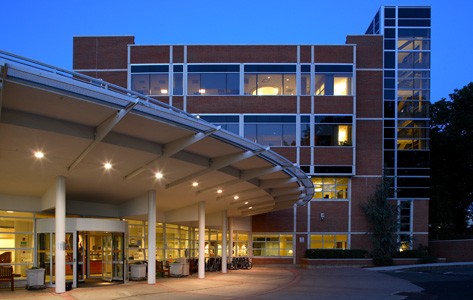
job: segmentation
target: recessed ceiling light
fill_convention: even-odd
[[[193,187],[197,187],[198,186],[198,182],[194,181],[192,184]]]
[[[239,198],[238,194],[237,196],[236,194],[234,197],[234,200],[238,200]]]
[[[160,172],[156,172],[155,175],[156,178],[159,179],[163,178],[163,174]]]
[[[249,207],[250,211],[253,207],[251,206]]]
[[[14,213],[14,211],[9,211],[11,210],[5,212],[12,214],[10,213]]]
[[[218,189],[217,192],[219,194],[220,194],[224,191],[222,189]]]
[[[106,162],[105,164],[104,162],[104,167],[106,170],[110,170],[112,168],[112,164],[110,162]]]
[[[243,204],[247,205],[249,202],[247,201]]]
[[[44,157],[44,153],[41,151],[36,151],[34,154],[35,157],[39,159],[43,158]]]

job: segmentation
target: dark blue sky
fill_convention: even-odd
[[[347,34],[363,34],[372,18],[381,5],[432,5],[432,10],[432,100],[436,101],[473,80],[473,0],[413,0],[409,1],[349,0],[324,1],[316,0],[267,1],[263,0],[154,0],[113,0],[65,0],[33,1],[17,0],[2,2],[0,19],[3,26],[0,41],[0,49],[67,69],[72,69],[72,40],[74,36],[113,35],[134,35],[136,44],[343,44]]]

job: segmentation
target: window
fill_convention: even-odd
[[[295,146],[296,136],[296,131],[295,116],[244,116],[244,137],[265,146]]]
[[[147,250],[147,227],[144,221],[140,221],[128,220],[128,243],[127,256],[130,261],[135,260],[141,261],[142,260],[146,260],[147,258],[146,254]]]
[[[302,65],[301,68],[301,87],[300,91],[301,95],[309,95],[311,94],[310,90],[311,86],[311,76],[310,65]]]
[[[400,249],[402,251],[411,249],[411,211],[412,201],[408,200],[399,201],[399,209],[398,207],[399,215],[399,229]]]
[[[397,146],[399,150],[411,150],[428,149],[428,140],[429,142],[428,134],[429,130],[427,121],[402,120],[398,122],[398,135]]]
[[[248,239],[249,237],[248,232],[238,231],[234,231],[233,236],[233,256],[248,256]]]
[[[344,234],[310,234],[310,248],[313,249],[347,249],[347,245],[348,235]]]
[[[5,265],[13,265],[14,273],[25,279],[26,276],[26,269],[33,267],[34,234],[34,219],[32,213],[26,213],[14,212],[0,211],[0,266]]]
[[[183,65],[174,65],[173,68],[173,95],[183,95]]]
[[[253,256],[293,256],[293,235],[275,234],[253,234]]]
[[[339,199],[348,199],[348,177],[316,177],[311,179],[314,185],[314,194],[313,199],[332,199],[330,200]]]
[[[315,146],[352,146],[352,116],[315,116]]]
[[[244,86],[245,95],[296,95],[296,65],[245,65]]]
[[[353,67],[350,65],[315,65],[315,95],[352,95],[352,73]]]
[[[430,68],[430,53],[428,52],[403,52],[399,51],[398,54],[398,68],[401,69],[426,69]]]
[[[169,90],[169,66],[165,65],[142,65],[138,66],[131,66],[131,89],[142,94],[147,95],[168,95],[169,93],[168,88]]]
[[[239,65],[188,65],[188,95],[239,95]]]
[[[303,146],[310,146],[311,134],[310,117],[308,116],[302,116],[301,119],[301,138],[300,145]]]

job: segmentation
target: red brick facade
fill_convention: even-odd
[[[193,114],[266,114],[307,115],[311,114],[328,115],[348,115],[353,117],[353,146],[339,147],[270,147],[276,152],[303,166],[352,167],[353,173],[346,175],[327,175],[327,177],[350,177],[349,197],[343,200],[313,201],[307,206],[267,213],[252,217],[252,231],[256,233],[294,234],[295,262],[300,262],[309,244],[310,234],[343,234],[348,236],[348,247],[360,249],[371,249],[371,243],[367,234],[371,227],[359,206],[372,194],[382,175],[383,166],[383,36],[347,36],[347,45],[255,46],[144,46],[134,45],[134,37],[80,37],[74,39],[74,69],[84,73],[125,87],[129,86],[129,64],[196,64],[234,63],[271,64],[347,64],[353,66],[353,96],[317,96],[313,95],[257,96],[240,95],[224,96],[180,95],[156,97],[162,101]],[[427,243],[428,201],[415,200],[412,207],[414,214],[413,227],[414,245]],[[293,264],[293,257],[277,258],[254,258],[255,263]],[[324,177],[317,173],[312,177]]]

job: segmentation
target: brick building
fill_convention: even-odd
[[[251,207],[251,232],[242,232],[241,236],[250,239],[249,243],[238,244],[238,232],[235,236],[233,254],[248,253],[240,247],[250,247],[256,261],[270,263],[297,263],[307,248],[371,248],[368,237],[369,225],[359,206],[373,193],[384,172],[394,179],[394,197],[390,200],[399,206],[399,238],[403,249],[414,248],[420,244],[427,244],[428,236],[429,165],[428,122],[430,63],[430,7],[401,7],[387,6],[380,9],[364,34],[347,36],[345,45],[136,45],[133,36],[92,37],[74,37],[73,67],[75,71],[131,89],[178,108],[270,148],[298,165],[311,177],[315,187],[314,197],[307,205],[276,211],[257,199],[235,200],[235,204]]]

